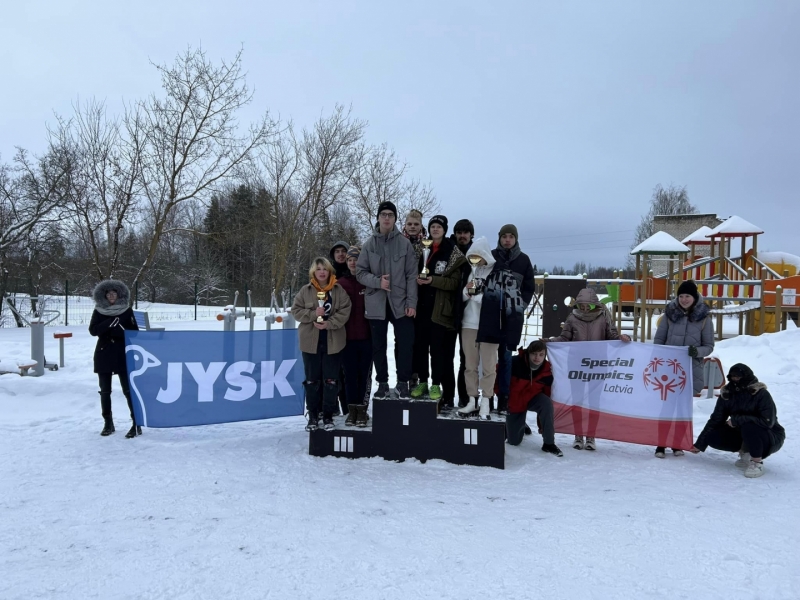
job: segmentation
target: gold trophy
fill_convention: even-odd
[[[474,295],[476,292],[476,269],[482,260],[480,256],[474,255],[469,255],[469,261],[471,265],[472,275],[472,279],[473,287],[467,290],[469,295]]]
[[[429,269],[427,268],[427,264],[433,242],[433,240],[429,239],[424,239],[420,241],[423,246],[423,266],[422,270],[419,275],[419,279],[427,279],[430,277],[429,273]]]
[[[323,292],[317,292],[318,303],[320,308],[324,307],[325,297],[326,299],[326,294]],[[324,319],[323,316],[317,316],[316,322],[320,323],[324,323]]]

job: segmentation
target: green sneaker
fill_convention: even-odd
[[[425,395],[428,391],[428,386],[426,382],[421,382],[416,385],[413,389],[410,394],[412,398],[419,398]]]
[[[431,400],[438,400],[442,398],[442,393],[440,385],[432,385],[430,388],[429,396]]]

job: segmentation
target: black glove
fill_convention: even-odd
[[[693,358],[698,356],[698,351],[696,347],[692,345],[691,344],[688,348],[688,355]]]

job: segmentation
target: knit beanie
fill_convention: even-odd
[[[505,234],[511,234],[515,237],[515,241],[519,241],[519,238],[516,226],[512,224],[507,224],[502,226],[498,235],[500,239]]]
[[[395,221],[397,220],[398,214],[395,204],[390,201],[382,201],[379,205],[376,216],[379,220],[380,213],[386,210],[393,212],[395,217]]]
[[[454,228],[454,232],[467,232],[474,236],[474,227],[472,223],[469,219],[461,219],[455,224]]]
[[[347,252],[347,258],[358,258],[360,254],[360,250],[358,246],[350,246],[350,247]]]
[[[445,234],[447,233],[448,227],[448,220],[446,216],[442,215],[435,215],[429,220],[428,227],[429,232],[432,224],[438,224],[442,226]]]
[[[682,294],[686,294],[690,295],[694,298],[695,304],[699,299],[699,295],[697,286],[694,281],[690,280],[682,282],[678,289],[677,294],[679,296]]]

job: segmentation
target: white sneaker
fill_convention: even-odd
[[[478,411],[478,400],[474,397],[470,397],[468,403],[464,407],[458,408],[457,412],[461,415],[468,415],[477,411]]]
[[[490,399],[485,397],[481,397],[480,402],[479,415],[481,419],[491,420],[490,413]]]
[[[573,448],[578,450],[582,450],[584,447],[584,440],[583,436],[580,436],[576,435],[573,442]]]
[[[754,461],[751,460],[744,473],[744,476],[748,478],[756,478],[761,476],[764,474],[764,470],[763,463]]]
[[[674,456],[679,457],[684,456],[684,451],[679,449],[673,449],[672,451]]]
[[[596,446],[595,439],[594,437],[586,437],[585,448],[587,450],[593,451],[596,450]]]
[[[747,452],[739,452],[739,459],[735,462],[735,466],[739,468],[746,469],[750,465],[751,461],[751,455]]]
[[[666,457],[665,449],[657,448],[655,452],[655,456],[656,458],[660,458],[662,459]]]

